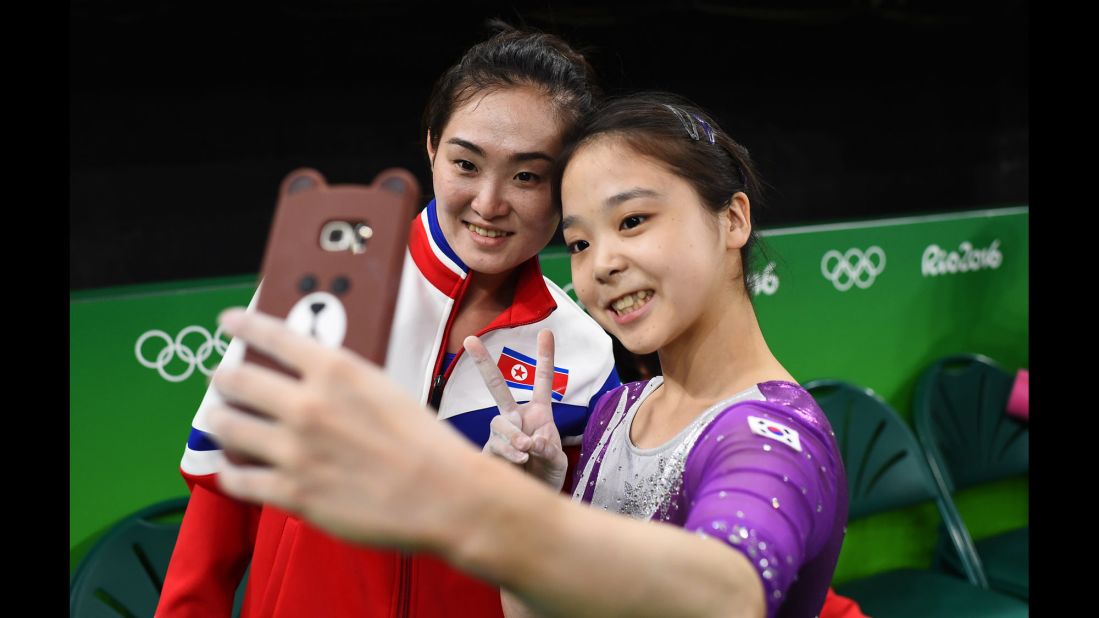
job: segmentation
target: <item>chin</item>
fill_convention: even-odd
[[[661,347],[649,337],[623,335],[604,325],[604,329],[616,337],[628,351],[636,355],[646,355],[657,351]]]
[[[652,344],[644,344],[635,346],[626,345],[627,349],[633,354],[641,356],[647,355],[659,351],[660,346]]]
[[[494,275],[509,272],[521,264],[526,260],[514,260],[504,256],[496,255],[487,255],[479,252],[475,252],[468,257],[458,254],[470,269],[472,271],[488,275]]]

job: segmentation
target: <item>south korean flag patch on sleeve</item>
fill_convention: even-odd
[[[769,420],[753,416],[748,416],[748,422],[752,432],[758,435],[778,441],[790,447],[798,452],[802,451],[798,434],[796,431],[782,424]]]

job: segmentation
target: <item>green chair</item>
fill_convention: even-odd
[[[188,499],[184,497],[167,500],[147,507],[122,520],[99,539],[76,568],[70,583],[70,618],[89,618],[150,617],[154,614],[180,526],[177,518],[185,512]],[[236,594],[233,616],[239,615],[247,579],[247,572]]]
[[[845,465],[849,494],[849,521],[934,500],[950,539],[960,558],[967,579],[961,579],[935,570],[901,569],[880,573],[835,587],[837,593],[854,598],[866,614],[879,618],[1028,616],[1029,606],[1018,599],[989,590],[972,542],[949,496],[940,492],[928,463],[915,437],[904,422],[886,402],[870,390],[837,380],[817,380],[804,385],[829,418]]]
[[[1028,424],[1006,414],[1004,410],[1015,378],[987,357],[972,354],[946,357],[934,363],[921,375],[914,397],[914,420],[917,434],[928,458],[942,474],[936,479],[946,494],[985,483],[1029,474],[1029,435]],[[991,588],[1027,600],[1029,596],[1029,525],[976,542],[975,547],[984,567]],[[936,552],[936,566],[957,573],[961,567],[959,557],[950,545],[942,542]]]

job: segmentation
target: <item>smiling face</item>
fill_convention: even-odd
[[[507,273],[540,251],[550,241],[560,216],[552,205],[551,180],[554,163],[562,149],[562,128],[551,99],[532,87],[511,87],[477,94],[455,110],[443,130],[436,150],[428,137],[428,155],[432,162],[433,183],[440,226],[450,245],[466,265],[476,272],[491,274]]]
[[[594,318],[634,353],[645,354],[664,347],[684,335],[702,332],[726,310],[738,292],[739,252],[751,229],[737,214],[746,211],[746,197],[742,211],[737,205],[716,215],[706,208],[691,185],[656,161],[638,154],[613,137],[602,137],[582,146],[569,161],[562,183],[564,238],[572,256],[573,282],[577,295]]]

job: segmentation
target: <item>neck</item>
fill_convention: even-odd
[[[518,267],[509,271],[495,274],[489,274],[471,271],[469,275],[470,281],[461,302],[461,309],[484,307],[496,307],[501,308],[509,306],[513,299],[520,268]]]
[[[705,404],[714,403],[763,381],[776,380],[795,381],[772,354],[764,339],[749,298],[743,289],[737,289],[719,303],[714,303],[714,309],[674,340],[660,349],[659,354],[664,382],[665,396],[677,400],[683,399]]]

